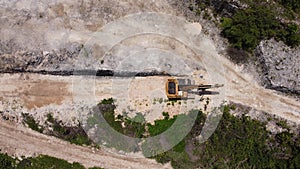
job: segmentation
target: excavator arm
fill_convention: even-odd
[[[210,85],[202,85],[204,84],[197,85],[193,85],[189,84],[185,85],[180,85],[177,79],[168,79],[166,85],[166,94],[169,99],[184,99],[188,97],[188,93],[194,94],[200,91],[200,93],[206,93],[205,91],[206,89],[223,87],[225,85],[220,84]],[[197,92],[193,91],[191,91],[195,89],[197,89]],[[212,93],[211,91],[207,91],[207,92]]]
[[[208,85],[204,85],[200,84],[202,85],[179,85],[179,90],[183,91],[187,91],[195,89],[199,90],[203,90],[213,88],[217,88],[225,86],[222,84]]]

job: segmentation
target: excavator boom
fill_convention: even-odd
[[[222,84],[208,85],[204,85],[200,84],[202,85],[179,85],[179,90],[186,91],[195,89],[202,90],[213,88],[217,88],[225,86]]]
[[[202,84],[198,85],[184,84],[179,84],[178,80],[171,78],[173,79],[168,79],[166,85],[166,94],[169,99],[185,99],[188,97],[188,93],[194,94],[198,92],[199,91],[203,91],[199,93],[201,93],[203,94],[207,93],[211,93],[209,92],[204,92],[207,89],[223,87],[224,86],[223,84],[207,85]],[[190,83],[190,80],[184,79],[179,79],[182,81],[189,81]],[[191,91],[195,89],[197,89],[197,92],[193,91]],[[213,91],[212,93],[214,93]]]

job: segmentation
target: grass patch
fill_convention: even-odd
[[[276,126],[277,125],[283,128],[284,129],[290,130],[290,127],[288,125],[286,120],[279,120],[276,122]]]
[[[286,9],[291,10],[292,10],[296,13],[300,14],[300,1],[298,0],[278,0],[281,5],[283,5]]]
[[[169,119],[169,114],[167,112],[163,112],[163,115],[165,118],[161,120],[155,120],[155,124],[153,125],[149,124],[149,123],[147,124],[149,133],[150,133],[150,136],[154,136],[158,135],[162,133],[172,126],[175,121],[177,117],[178,116],[173,117],[175,118]]]
[[[0,168],[3,169],[84,169],[86,168],[82,165],[76,162],[70,163],[64,160],[49,156],[45,155],[40,155],[36,157],[32,157],[26,158],[20,161],[11,157],[6,154],[4,154],[0,153]],[[88,168],[91,169],[102,169],[99,167],[91,167],[93,168]]]

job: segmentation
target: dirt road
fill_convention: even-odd
[[[100,166],[104,168],[110,168],[114,169],[125,168],[171,168],[168,164],[164,166],[155,162],[156,161],[144,158],[134,158],[122,156],[110,153],[104,150],[96,150],[89,147],[85,147],[73,145],[67,142],[61,140],[54,137],[47,136],[33,131],[20,126],[0,120],[0,142],[1,152],[8,152],[8,154],[24,155],[25,154],[29,155],[34,153],[37,154],[42,154],[52,156],[59,158],[64,159],[70,162],[78,162],[82,164],[86,167]]]

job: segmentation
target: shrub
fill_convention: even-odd
[[[26,158],[20,161],[11,157],[6,154],[4,154],[0,153],[0,168],[3,169],[52,169],[56,168],[63,169],[84,169],[86,168],[77,162],[69,163],[67,161],[53,157],[52,157],[45,155],[40,155],[36,157],[32,157]],[[99,167],[95,167],[93,168],[97,168]]]
[[[221,20],[222,36],[226,37],[234,48],[238,49],[242,49],[250,52],[258,45],[261,40],[269,39],[273,37],[277,39],[277,40],[281,40],[286,44],[292,47],[298,46],[300,43],[300,37],[297,24],[287,24],[283,23],[277,18],[277,14],[275,10],[265,5],[261,4],[255,4],[244,10],[239,10],[231,17],[223,17]]]
[[[110,99],[104,99],[99,103],[102,104],[113,104],[114,102],[113,98],[108,98]]]
[[[39,132],[42,133],[44,129],[42,128],[44,127],[40,126],[39,125],[32,116],[26,113],[22,113],[23,118],[23,122],[28,125],[29,129],[30,127],[31,129]]]
[[[300,1],[298,0],[279,0],[279,3],[285,7],[289,9],[294,10],[296,12],[298,12],[300,9]]]
[[[255,7],[244,10],[240,10],[231,18],[222,18],[222,35],[228,39],[232,46],[238,49],[243,49],[249,51],[253,50],[258,44],[261,40],[276,36],[276,32],[281,31],[281,23],[276,19],[276,15],[270,9],[260,6]]]
[[[16,164],[15,159],[14,159],[6,154],[1,154],[0,152],[0,168],[7,169],[14,169]]]

